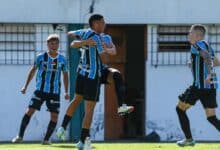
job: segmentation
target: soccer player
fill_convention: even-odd
[[[189,41],[191,44],[191,54],[192,68],[191,66],[193,77],[193,83],[184,93],[179,96],[179,102],[176,108],[177,113],[182,130],[186,138],[177,142],[177,145],[182,146],[191,146],[195,145],[195,141],[193,140],[190,128],[190,123],[186,113],[187,110],[197,102],[197,100],[200,100],[204,108],[206,113],[207,119],[219,132],[220,130],[220,120],[216,118],[215,108],[217,107],[216,98],[217,79],[214,71],[213,64],[214,52],[209,44],[204,39],[206,32],[206,28],[202,25],[196,24],[191,27],[189,34]]]
[[[85,96],[79,93],[80,86],[79,85],[80,75],[81,77],[80,72],[82,73],[82,71],[91,73],[92,67],[91,65],[87,64],[89,61],[88,57],[91,57],[91,52],[90,48],[95,46],[99,54],[96,55],[96,59],[98,59],[98,65],[99,67],[97,72],[99,73],[98,77],[99,83],[99,88],[100,88],[100,84],[104,81],[100,78],[104,75],[102,73],[103,69],[103,65],[100,58],[100,56],[101,58],[103,53],[108,51],[109,54],[113,54],[116,52],[113,43],[110,43],[111,48],[107,48],[107,42],[104,46],[103,43],[103,37],[102,37],[105,26],[105,24],[103,16],[98,14],[97,14],[90,16],[89,23],[91,29],[86,29],[74,31],[69,32],[68,35],[76,38],[79,40],[75,40],[71,45],[71,47],[76,48],[80,48],[81,53],[81,57],[80,62],[78,68],[78,75],[76,83],[76,91],[74,99],[73,99],[68,108],[64,117],[62,125],[63,126],[58,129],[57,134],[58,138],[65,140],[65,132],[67,125],[72,117],[73,113],[78,105],[82,100]],[[85,138],[90,136],[89,135],[89,130],[84,128],[83,127],[81,135],[81,139],[77,146],[79,149],[84,147],[84,143],[92,143],[90,141],[86,142],[85,142]],[[85,82],[85,88],[87,85],[88,89],[88,90],[92,91],[97,88],[92,87],[89,82]],[[99,101],[99,95],[98,97],[99,91],[101,89],[98,89],[97,94],[95,101]],[[121,112],[129,112],[128,107],[124,106],[123,108],[127,107],[127,110],[121,110]],[[91,147],[89,144],[89,146],[85,144],[85,147]],[[83,125],[86,118],[85,116],[84,118]],[[91,118],[92,120],[92,116],[88,116]],[[106,77],[107,79],[107,75],[106,73]],[[122,79],[121,77],[119,80]],[[91,112],[90,115],[92,115]]]
[[[27,80],[26,80],[25,84],[21,90],[21,94],[25,94],[28,86],[34,76],[37,70],[36,83],[36,88],[30,101],[29,106],[22,119],[19,132],[17,136],[12,140],[12,143],[18,143],[22,142],[25,130],[32,116],[36,110],[40,110],[41,106],[45,102],[50,113],[50,121],[48,125],[47,131],[42,144],[50,144],[49,139],[53,132],[56,126],[57,122],[60,105],[60,88],[61,88],[60,84],[61,72],[63,72],[63,80],[65,92],[64,96],[66,100],[69,99],[68,90],[68,70],[66,58],[58,52],[59,44],[59,38],[57,34],[53,34],[48,36],[47,40],[48,52],[45,52],[38,55],[33,66],[31,68],[28,74]]]

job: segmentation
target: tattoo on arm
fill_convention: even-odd
[[[207,52],[209,51],[200,50],[199,52],[201,57],[203,58],[206,65],[207,66],[208,74],[210,74],[212,70],[212,60],[211,55]]]

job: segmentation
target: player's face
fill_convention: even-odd
[[[48,45],[48,47],[49,51],[53,52],[57,52],[59,47],[59,41],[55,40],[51,40],[53,41],[49,41],[47,45]]]
[[[198,38],[198,33],[196,32],[192,29],[191,28],[188,35],[188,39],[191,44],[195,44]]]
[[[105,23],[104,19],[99,20],[93,22],[95,23],[93,24],[94,28],[96,31],[96,32],[101,33],[103,33],[105,29]]]

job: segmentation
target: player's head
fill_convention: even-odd
[[[95,15],[90,16],[89,20],[89,24],[90,28],[94,30],[95,31],[100,34],[101,33],[103,33],[105,28],[105,24],[104,17],[102,15],[98,14],[93,14]]]
[[[56,34],[52,34],[48,36],[47,41],[47,45],[49,50],[52,51],[57,51],[59,47],[59,36]]]
[[[191,44],[195,44],[197,40],[198,41],[204,39],[206,32],[206,27],[204,25],[198,24],[194,24],[196,25],[192,25],[190,29],[188,39],[189,37],[189,41]]]

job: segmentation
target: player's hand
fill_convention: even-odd
[[[206,85],[207,84],[211,84],[212,83],[212,79],[211,81],[212,77],[211,74],[208,74],[206,79],[205,80]]]
[[[70,97],[68,93],[65,93],[64,96],[65,100],[69,100],[70,98]]]
[[[92,39],[88,39],[84,41],[84,44],[88,46],[96,46],[97,44],[97,42]]]
[[[187,63],[187,66],[190,68],[192,68],[192,63],[190,59]]]
[[[26,86],[22,87],[21,92],[23,94],[27,93],[26,92],[26,87],[24,87]]]

